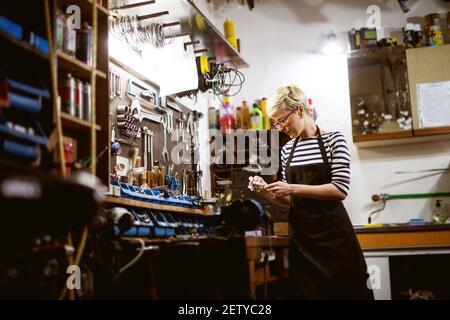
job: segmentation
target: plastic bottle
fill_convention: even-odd
[[[237,106],[235,110],[235,128],[237,129],[241,129],[242,127],[242,108],[241,106]]]
[[[210,107],[208,108],[209,124],[209,129],[217,129],[217,113],[215,108],[214,107]]]
[[[256,103],[255,104],[254,102],[253,107],[251,114],[251,129],[258,130],[262,130],[263,128],[263,116],[262,111],[261,111]]]
[[[221,108],[220,109],[220,117],[219,121],[220,123],[220,127],[222,134],[232,133],[234,131],[235,127],[234,108],[229,98],[225,97]]]
[[[263,117],[263,128],[264,130],[268,130],[271,128],[270,121],[269,117],[267,113],[267,98],[263,97],[261,101],[261,109]]]
[[[242,102],[241,121],[241,129],[246,130],[248,130],[250,127],[250,110],[248,104],[246,100],[243,100]]]
[[[436,200],[434,209],[433,210],[432,215],[434,223],[445,223],[447,218],[443,213],[442,210],[441,201],[443,200]]]
[[[309,98],[308,101],[309,106],[308,111],[309,116],[314,120],[315,120],[315,111],[313,106],[313,102],[311,98]]]

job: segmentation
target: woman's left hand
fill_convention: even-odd
[[[293,185],[291,185],[285,182],[279,181],[272,183],[264,187],[264,191],[265,190],[274,194],[278,197],[289,196],[293,194]]]

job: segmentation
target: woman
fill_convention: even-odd
[[[276,128],[285,133],[292,139],[282,149],[281,155],[282,169],[282,180],[268,185],[260,176],[250,177],[250,184],[262,186],[261,195],[289,208],[289,222],[291,233],[289,257],[289,268],[291,291],[290,297],[302,299],[373,299],[373,292],[367,287],[368,279],[366,264],[349,218],[342,202],[346,197],[349,189],[350,175],[350,155],[343,135],[338,132],[324,132],[316,125],[304,94],[296,85],[279,88],[271,110],[270,115]]]

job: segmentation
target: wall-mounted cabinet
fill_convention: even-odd
[[[419,136],[450,133],[450,44],[442,46],[406,50],[406,54],[408,69],[409,85],[411,96],[411,103],[413,120],[414,134]]]
[[[350,94],[353,135],[354,142],[397,138],[412,137],[412,123],[407,74],[405,49],[401,47],[361,50],[352,52],[348,59]]]
[[[450,58],[450,44],[445,46],[408,49],[401,47],[392,47],[360,50],[351,52],[348,57],[348,62],[353,141],[359,146],[371,146],[424,141],[425,135],[428,139],[443,138],[442,134],[450,133]]]

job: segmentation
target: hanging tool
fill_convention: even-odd
[[[141,128],[141,130],[143,137],[143,166],[149,169],[148,166],[148,151],[147,153],[149,143],[148,138],[148,128],[145,126]]]
[[[164,138],[162,153],[162,160],[164,163],[168,163],[169,161],[169,155],[167,147],[167,131],[166,133],[167,125],[167,116],[163,116],[162,118],[162,122]]]
[[[147,164],[147,168],[151,170],[153,166],[154,161],[153,156],[153,131],[148,130],[147,132],[148,138],[147,137],[148,143],[147,147],[148,159],[149,163]]]
[[[135,100],[132,100],[130,108],[134,118],[138,120],[138,121],[142,123],[142,120],[145,119],[158,123],[161,123],[162,119],[162,116],[158,114],[143,109],[140,103],[137,99],[133,99]]]

